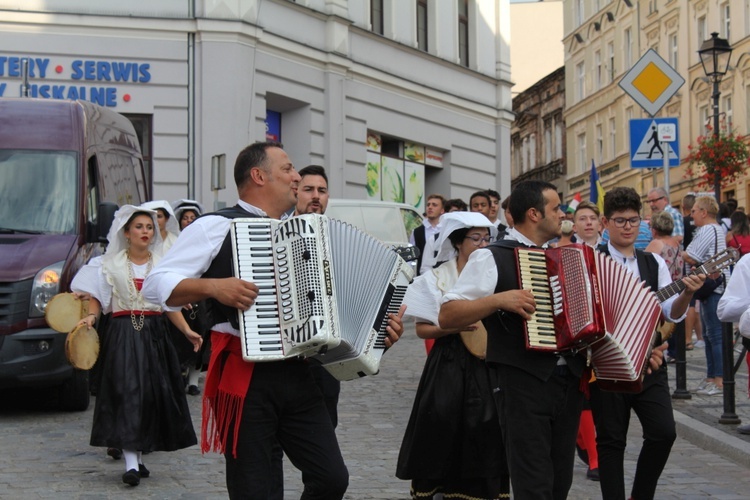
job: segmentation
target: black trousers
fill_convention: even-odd
[[[302,471],[304,490],[301,498],[305,500],[342,499],[348,485],[348,473],[339,448],[332,423],[320,392],[316,385],[306,363],[301,361],[255,363],[252,381],[245,400],[237,445],[237,458],[233,458],[231,449],[225,453],[227,490],[231,499],[268,500],[278,488],[278,459],[274,460],[272,451],[277,442],[295,467]]]
[[[549,380],[545,381],[521,369],[506,365],[490,364],[490,374],[494,389],[502,433],[506,448],[513,495],[515,499],[566,499],[573,479],[575,447],[579,420],[583,402],[583,393],[579,391],[580,378],[571,373],[567,366],[558,366]]]
[[[608,392],[599,389],[595,383],[591,384],[591,405],[597,431],[597,448],[599,460],[600,485],[603,499],[625,499],[624,468],[624,457],[631,414],[631,410],[635,411],[643,430],[643,443],[637,465],[632,490],[630,496],[635,500],[654,499],[657,483],[667,461],[673,444],[676,438],[676,431],[670,396],[666,365],[645,377],[643,390],[636,394]]]

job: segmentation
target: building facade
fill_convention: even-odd
[[[33,97],[90,100],[131,117],[140,134],[154,199],[195,198],[209,206],[234,203],[236,196],[231,169],[237,153],[247,144],[268,138],[282,141],[293,162],[299,167],[312,163],[325,165],[329,173],[331,194],[335,197],[366,198],[405,201],[420,209],[430,191],[465,198],[478,188],[494,187],[507,194],[510,188],[510,148],[511,106],[509,0],[193,0],[133,0],[127,4],[95,0],[46,0],[42,5],[0,0],[0,95],[15,97],[21,92],[23,59],[28,59],[28,93]],[[212,179],[212,163],[218,165],[227,164],[224,175]]]
[[[620,80],[647,51],[652,49],[685,79],[685,83],[657,114],[657,118],[677,118],[681,165],[670,170],[669,180],[671,203],[676,207],[687,192],[713,192],[713,186],[700,186],[700,180],[686,175],[688,147],[708,131],[706,126],[712,123],[712,85],[705,76],[697,51],[712,32],[718,32],[720,37],[728,39],[733,48],[730,70],[721,83],[720,114],[738,134],[747,134],[750,99],[750,77],[748,51],[750,45],[750,2],[743,0],[711,0],[685,1],[662,0],[564,0],[564,34],[566,79],[567,83],[565,119],[567,128],[568,162],[567,196],[579,191],[586,197],[589,190],[589,174],[593,160],[605,191],[614,186],[630,186],[645,196],[652,187],[666,185],[662,168],[631,168],[630,119],[650,118],[646,112],[619,87]],[[735,197],[741,206],[747,206],[750,199],[750,181],[745,177],[738,182],[722,188],[722,200]]]
[[[565,68],[561,67],[513,98],[513,110],[516,116],[511,133],[512,157],[512,186],[523,180],[539,180],[549,182],[557,186],[558,192],[563,193],[566,187],[566,154],[564,113],[565,99]]]

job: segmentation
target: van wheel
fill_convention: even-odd
[[[59,396],[59,401],[60,409],[64,411],[84,411],[88,409],[90,400],[89,387],[89,376],[88,371],[78,370],[74,369],[72,377],[61,386]]]

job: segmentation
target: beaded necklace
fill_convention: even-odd
[[[128,250],[126,256],[128,263],[127,267],[128,275],[128,285],[130,304],[130,314],[132,324],[135,330],[140,332],[144,326],[145,318],[144,312],[145,302],[141,293],[136,286],[132,268],[133,264]],[[144,279],[148,276],[152,269],[153,262],[152,259],[152,255],[149,251],[148,256],[148,261]],[[140,311],[140,315],[137,322],[134,311]]]

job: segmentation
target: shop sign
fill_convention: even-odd
[[[29,97],[73,100],[77,99],[86,100],[105,107],[117,107],[119,101],[130,102],[132,96],[127,93],[118,96],[118,88],[115,84],[120,82],[142,84],[151,82],[151,63],[80,59],[72,60],[69,65],[53,64],[51,58],[37,57],[26,58],[19,56],[0,54],[0,78],[17,80],[19,92],[17,96],[12,82],[0,82],[0,97],[20,97],[23,61],[27,58],[29,71]],[[70,80],[59,79],[66,77]]]

